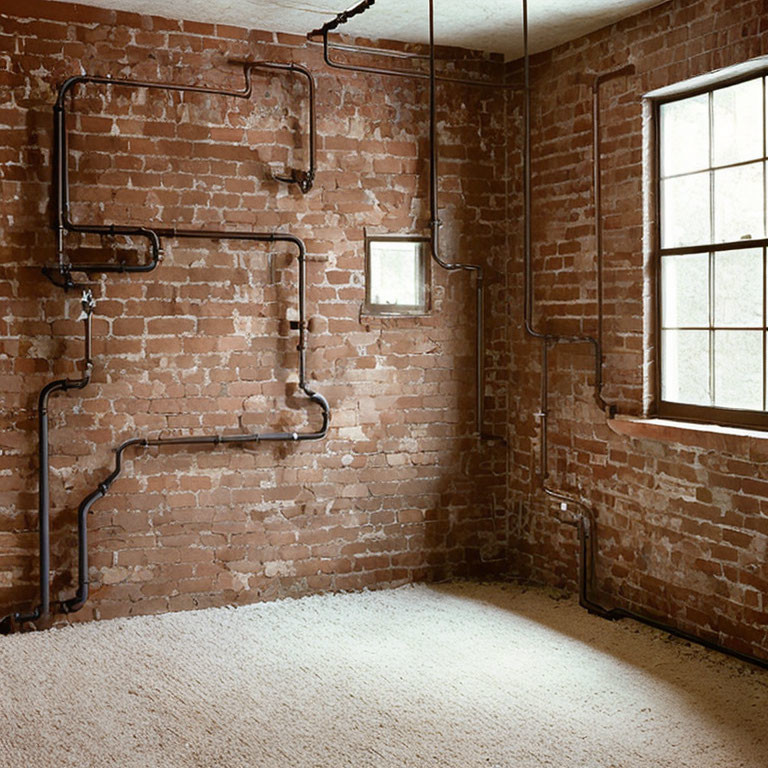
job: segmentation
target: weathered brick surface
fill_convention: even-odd
[[[591,172],[591,91],[581,75],[605,72],[634,62],[638,74],[604,85],[603,135],[604,149],[606,398],[624,413],[640,415],[650,392],[644,351],[648,317],[643,297],[651,290],[643,253],[643,94],[653,89],[768,52],[768,6],[760,0],[676,0],[533,58],[533,247],[536,287],[537,326],[553,332],[596,333],[596,293]],[[599,583],[603,592],[620,604],[648,614],[670,617],[679,627],[765,657],[768,652],[768,499],[766,443],[745,439],[688,435],[684,441],[672,442],[615,434],[592,401],[593,363],[587,346],[558,346],[550,353],[550,484],[585,499],[596,511],[600,525]],[[511,453],[510,511],[520,531],[518,571],[538,581],[573,586],[577,572],[574,530],[555,521],[556,506],[545,502],[536,488],[539,394],[539,345],[524,336],[520,321],[512,324],[511,421],[515,438]],[[522,308],[521,205],[521,179],[512,172],[510,210],[512,304]],[[512,169],[520,165],[520,98],[512,102]],[[511,65],[512,77],[521,77],[518,63]]]
[[[52,3],[5,5],[0,20],[1,277],[0,598],[3,610],[31,603],[36,575],[36,394],[45,381],[76,372],[81,348],[77,300],[40,281],[39,266],[53,257],[50,209],[51,110],[57,83],[79,71],[239,87],[229,56],[299,61],[316,71],[318,86],[318,181],[308,197],[270,181],[270,170],[303,166],[303,85],[281,75],[258,76],[252,102],[192,96],[147,98],[98,87],[75,94],[72,122],[73,215],[78,219],[291,231],[305,238],[309,250],[310,378],[329,399],[335,415],[328,440],[320,444],[132,453],[123,476],[90,517],[93,597],[84,618],[247,601],[284,594],[394,584],[501,566],[544,583],[575,586],[576,548],[572,529],[559,524],[537,489],[539,354],[522,332],[520,101],[486,91],[441,88],[440,123],[445,257],[485,263],[489,268],[486,402],[490,429],[510,434],[509,451],[473,439],[472,288],[462,276],[433,272],[435,311],[430,318],[385,320],[361,317],[363,231],[427,231],[426,92],[423,84],[329,72],[315,49],[296,37]],[[295,393],[295,341],[286,321],[295,315],[295,258],[287,248],[169,240],[164,263],[151,276],[98,279],[94,381],[85,392],[57,395],[52,401],[54,596],[70,596],[76,503],[109,471],[112,447],[127,436],[304,427],[314,415]],[[649,399],[642,189],[642,93],[767,51],[768,7],[758,0],[676,0],[533,59],[534,250],[537,325],[553,332],[594,333],[596,301],[591,173],[591,93],[580,76],[636,63],[637,76],[604,87],[606,396],[628,414],[642,414]],[[586,346],[560,346],[551,350],[550,483],[589,501],[600,519],[599,585],[605,595],[641,612],[664,615],[683,628],[764,656],[767,648],[768,452],[760,440],[679,434],[672,441],[616,434],[592,401],[592,360]],[[135,257],[140,244],[68,237],[73,254]],[[497,76],[498,64],[453,51],[462,69]]]
[[[253,99],[153,93],[100,86],[77,87],[71,102],[72,215],[75,221],[285,231],[304,237],[308,246],[309,379],[330,400],[334,421],[324,443],[130,450],[123,475],[89,518],[92,599],[81,616],[114,616],[247,601],[287,594],[394,584],[486,570],[506,558],[505,449],[476,441],[474,430],[473,289],[466,275],[433,270],[434,312],[427,318],[388,320],[363,317],[363,232],[427,232],[427,92],[423,83],[341,74],[324,67],[319,50],[296,37],[45,2],[5,3],[0,14],[0,254],[0,380],[2,387],[0,462],[0,612],[27,606],[36,598],[36,397],[47,380],[78,372],[82,346],[78,299],[41,280],[40,267],[54,258],[51,212],[52,108],[58,83],[78,72],[240,89],[243,79],[228,57],[302,62],[317,74],[318,176],[308,196],[271,180],[272,171],[306,164],[304,83],[283,74],[255,74]],[[148,276],[97,276],[93,381],[84,392],[60,393],[51,399],[53,598],[72,595],[76,505],[112,469],[112,449],[127,437],[307,428],[318,415],[296,391],[296,338],[287,321],[296,317],[296,257],[289,247],[227,242],[168,240],[162,265]],[[489,268],[488,315],[500,314],[504,296],[504,101],[493,91],[461,88],[440,93],[445,258],[485,263]],[[488,424],[496,432],[506,428],[506,325],[488,330]],[[71,258],[144,259],[143,241],[67,236]],[[500,63],[461,52],[459,68],[499,77]]]

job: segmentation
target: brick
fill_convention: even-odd
[[[240,87],[240,73],[222,69],[219,51],[308,64],[318,70],[318,182],[309,196],[273,181],[271,173],[306,166],[303,94],[281,78],[256,78],[254,101],[78,88],[72,99],[72,216],[79,222],[294,232],[307,240],[309,313],[315,317],[307,348],[307,379],[330,400],[334,416],[326,442],[130,449],[123,476],[93,509],[93,567],[113,581],[96,589],[84,617],[107,618],[327,590],[396,585],[482,569],[481,552],[501,548],[517,574],[548,585],[574,587],[577,572],[576,540],[537,491],[540,348],[522,334],[520,94],[440,89],[442,255],[486,265],[486,428],[509,436],[510,447],[481,442],[474,435],[474,290],[466,275],[445,273],[433,264],[433,312],[426,318],[361,318],[364,230],[427,233],[427,163],[423,143],[427,116],[419,83],[382,89],[380,79],[319,70],[317,54],[295,37],[41,1],[7,0],[0,49],[14,55],[19,71],[1,72],[0,470],[13,480],[0,492],[1,556],[18,572],[3,599],[13,606],[33,598],[34,577],[26,567],[34,552],[35,397],[46,381],[81,371],[82,330],[75,296],[39,282],[39,264],[54,260],[49,211],[50,113],[55,83],[79,71]],[[296,388],[296,250],[287,245],[166,238],[164,260],[152,274],[98,278],[93,384],[52,397],[53,494],[58,509],[72,509],[112,468],[111,448],[131,436],[308,429],[318,412]],[[639,77],[606,85],[604,118],[606,396],[624,413],[643,413],[642,94],[651,87],[734,62],[738,47],[711,33],[715,27],[743,30],[744,44],[764,53],[759,0],[666,5],[548,53],[535,60],[533,158],[536,323],[568,333],[595,333],[594,235],[592,222],[590,94],[573,83],[573,71],[607,71],[620,49],[638,63]],[[764,643],[765,574],[753,570],[765,541],[767,450],[757,441],[617,435],[591,400],[595,364],[586,345],[558,345],[551,350],[550,483],[584,497],[599,516],[599,580],[608,595],[684,617],[689,630],[713,633],[713,615],[727,643]],[[66,237],[77,256],[134,262],[147,258],[144,238]],[[504,64],[453,50],[450,54],[468,71],[497,78]],[[71,518],[62,518],[54,536],[73,530]]]

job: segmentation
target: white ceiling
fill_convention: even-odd
[[[304,35],[357,3],[352,0],[185,0],[182,4],[175,0],[77,0],[82,4],[132,11],[151,15],[228,24],[242,27]],[[438,44],[502,53],[510,60],[522,55],[521,0],[435,0],[435,30]],[[661,3],[666,0],[529,0],[531,51],[543,51]],[[427,0],[376,0],[375,5],[340,28],[340,32],[354,36],[425,43],[428,39]]]

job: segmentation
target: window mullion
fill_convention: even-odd
[[[716,401],[715,380],[715,335],[714,331],[715,317],[714,299],[715,293],[715,259],[714,252],[710,250],[709,255],[709,375],[710,405],[714,406]],[[715,242],[715,196],[714,173],[712,169],[714,162],[714,96],[711,90],[708,98],[709,110],[709,162],[710,222],[710,244]]]

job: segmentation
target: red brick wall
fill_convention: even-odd
[[[606,398],[626,414],[643,414],[645,334],[649,317],[643,296],[649,291],[643,241],[643,94],[655,88],[768,53],[768,4],[762,0],[675,0],[533,59],[533,239],[537,327],[560,333],[596,333],[596,290],[593,225],[591,130],[591,91],[579,75],[606,72],[634,62],[638,74],[603,86],[603,133],[604,149]],[[609,602],[670,619],[679,627],[759,655],[768,654],[768,462],[766,441],[673,433],[660,439],[615,434],[592,400],[593,363],[589,347],[559,345],[550,353],[550,485],[584,498],[596,511],[600,525],[599,586]],[[517,570],[536,581],[574,586],[577,570],[574,530],[555,521],[556,505],[544,501],[535,479],[539,433],[539,345],[524,336],[519,322],[512,324],[512,377],[510,421],[515,438],[511,453],[510,510],[520,530]],[[521,179],[513,173],[510,215],[513,254],[521,253]],[[514,255],[510,263],[513,304],[522,307],[522,260]],[[512,169],[520,163],[520,99],[512,112],[515,123]],[[519,64],[514,64],[513,76],[520,78]]]
[[[6,3],[0,17],[0,304],[0,435],[0,613],[32,605],[37,595],[36,399],[41,386],[56,377],[78,375],[82,348],[78,293],[65,294],[41,278],[40,266],[55,259],[51,198],[52,109],[58,84],[75,73],[241,88],[242,76],[227,58],[298,61],[315,71],[318,89],[318,175],[308,196],[271,180],[269,168],[304,167],[305,84],[282,74],[256,75],[253,100],[89,87],[75,90],[71,120],[72,218],[84,222],[286,231],[305,238],[308,248],[309,380],[330,401],[333,417],[328,439],[320,443],[131,450],[122,476],[89,517],[92,599],[81,615],[86,618],[181,609],[323,590],[359,588],[486,571],[506,558],[505,450],[474,438],[474,292],[467,276],[433,270],[434,312],[427,318],[388,320],[362,317],[364,227],[376,232],[427,232],[427,93],[424,83],[342,74],[324,67],[319,50],[299,38],[53,3]],[[114,446],[128,437],[305,428],[318,423],[318,414],[295,389],[296,339],[286,320],[295,316],[296,258],[290,247],[168,239],[164,261],[149,275],[95,277],[94,378],[85,391],[51,397],[53,600],[73,595],[76,505],[112,470]],[[504,297],[504,114],[502,97],[489,90],[441,89],[440,114],[445,259],[484,262],[489,268],[489,314],[499,313]],[[488,427],[504,432],[506,419],[506,325],[488,330]],[[142,259],[145,244],[69,235],[66,244],[74,259],[98,248],[108,258]],[[499,61],[468,56],[462,66],[498,78]],[[274,253],[276,280],[271,282],[266,253]]]

